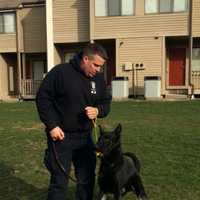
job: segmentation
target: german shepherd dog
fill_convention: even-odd
[[[115,200],[121,200],[126,193],[130,191],[134,192],[137,196],[138,199],[143,200],[148,200],[142,181],[139,174],[140,170],[140,163],[136,156],[132,153],[123,153],[121,146],[121,136],[120,138],[122,126],[119,124],[114,131],[108,132],[103,131],[101,127],[99,127],[100,132],[100,136],[98,139],[96,146],[96,150],[97,156],[99,156],[101,161],[100,166],[98,177],[99,192],[97,200],[106,200],[106,194],[113,194]]]

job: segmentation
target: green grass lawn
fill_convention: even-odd
[[[108,129],[115,127],[119,122],[123,125],[122,140],[124,151],[131,151],[136,153],[140,159],[142,164],[142,178],[147,192],[151,200],[200,200],[200,114],[200,101],[162,102],[132,101],[126,102],[114,102],[112,105],[112,113],[105,119],[97,121]],[[21,103],[0,103],[0,200],[45,200],[48,186],[49,175],[42,163],[43,155],[43,151],[46,147],[46,139],[43,131],[43,127],[38,118],[34,103],[32,102],[25,102]],[[69,200],[74,199],[74,184],[70,182],[69,189]],[[128,200],[136,200],[135,195],[129,194],[123,199]]]

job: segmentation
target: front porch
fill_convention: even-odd
[[[24,99],[35,99],[36,94],[40,85],[42,81],[42,80],[25,79],[22,79],[21,82],[21,98]]]
[[[193,38],[193,45],[192,54],[191,71],[191,82],[193,89],[193,94],[198,94],[199,96],[200,92],[200,38]]]
[[[193,38],[193,43],[191,57],[191,64],[190,61],[190,54],[189,56],[190,51],[188,42],[189,38],[187,37],[167,37],[166,40],[166,94],[174,95],[177,94],[190,95],[188,96],[195,95],[199,95],[200,93],[200,38]]]
[[[200,94],[200,71],[192,71],[191,76],[192,89],[193,91],[191,92],[195,95],[196,94]]]
[[[47,70],[46,67],[46,54],[41,53],[35,54],[37,53],[33,54],[22,54],[22,73],[20,83],[20,88],[21,90],[20,94],[20,98],[25,99],[35,99],[36,94],[41,83]]]

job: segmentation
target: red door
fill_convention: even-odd
[[[186,52],[186,48],[170,48],[169,51],[169,86],[184,86],[185,84],[185,70]]]

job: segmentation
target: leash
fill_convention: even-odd
[[[52,140],[53,153],[57,164],[60,169],[63,173],[65,175],[66,179],[68,178],[72,181],[76,183],[78,181],[76,180],[67,173],[63,165],[60,160],[56,149],[55,142]],[[95,143],[96,143],[98,139],[97,126],[97,118],[96,118],[92,120],[93,127],[93,131],[95,136]]]
[[[96,118],[92,120],[93,128],[93,132],[95,136],[95,143],[96,143],[98,139],[97,126],[97,118]]]
[[[98,139],[97,125],[97,118],[96,118],[92,120],[93,126],[93,132],[95,136],[95,143],[97,143]],[[102,153],[101,152],[97,152],[96,150],[96,155],[97,157],[101,157],[102,155]]]
[[[66,178],[67,180],[69,177],[70,180],[76,183],[78,181],[76,180],[67,173],[63,165],[60,160],[56,149],[55,142],[52,140],[53,153],[57,164],[61,171],[62,171]]]

